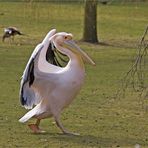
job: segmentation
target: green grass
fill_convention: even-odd
[[[18,94],[19,92],[19,85],[21,76],[29,57],[34,48],[51,28],[55,28],[59,31],[73,32],[75,40],[79,40],[82,38],[83,24],[83,11],[84,7],[82,4],[56,3],[34,3],[0,2],[0,27],[1,29],[0,36],[2,36],[4,26],[16,26],[28,36],[16,37],[14,43],[10,44],[8,39],[5,43],[0,42],[0,126],[0,147],[5,148],[13,147],[25,148],[29,147],[34,148],[45,148],[54,147],[60,148],[71,147],[76,148],[97,147],[134,147],[134,145],[139,144],[143,147],[148,147],[148,129],[147,125],[148,121],[148,114],[142,107],[140,99],[136,94],[131,95],[128,91],[126,98],[115,99],[114,95],[120,84],[120,80],[131,64],[136,52],[136,46],[140,37],[142,36],[144,29],[148,23],[147,17],[148,11],[148,3],[143,4],[109,5],[106,6],[98,5],[98,35],[101,42],[105,42],[109,46],[101,45],[96,45],[85,43],[78,41],[78,44],[97,62],[95,67],[86,64],[86,71],[87,73],[85,85],[70,107],[65,110],[62,115],[63,124],[70,130],[81,134],[81,136],[68,136],[60,134],[60,130],[55,125],[52,119],[46,119],[41,122],[41,127],[48,133],[35,135],[31,133],[27,126],[18,122],[18,119],[26,113],[26,110],[20,106]]]

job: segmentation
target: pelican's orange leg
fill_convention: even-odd
[[[39,128],[40,120],[41,119],[37,119],[36,123],[34,124],[29,124],[28,126],[33,132],[34,133],[45,133],[45,131],[44,131]]]

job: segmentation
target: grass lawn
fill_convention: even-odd
[[[136,47],[141,36],[148,23],[148,3],[124,4],[125,5],[116,4],[106,5],[108,6],[98,5],[98,36],[100,41],[105,43],[108,45],[95,45],[86,43],[79,41],[82,37],[83,27],[83,11],[84,7],[82,3],[43,3],[5,2],[0,2],[0,36],[3,36],[3,28],[9,26],[15,26],[21,30],[27,36],[16,36],[14,43],[10,44],[8,39],[5,43],[0,42],[0,148],[16,148],[14,147],[22,148],[50,148],[63,148],[67,147],[74,148],[85,148],[94,147],[98,148],[115,147],[133,147],[138,144],[145,148],[148,147],[148,114],[144,108],[142,107],[140,98],[136,94],[130,95],[130,89],[125,98],[114,98],[114,95],[120,85],[120,80],[131,65],[136,52]],[[18,94],[19,90],[20,78],[30,55],[35,47],[42,39],[48,31],[53,28],[55,28],[59,31],[71,32],[81,48],[85,50],[94,60],[96,64],[95,68],[89,65],[86,65],[86,70],[87,74],[85,84],[80,93],[76,98],[70,107],[65,110],[62,115],[62,120],[65,127],[72,131],[80,133],[80,136],[70,136],[59,134],[60,130],[55,126],[53,119],[46,119],[41,122],[41,127],[48,133],[35,135],[31,133],[27,126],[18,122],[18,119],[26,113],[26,110],[20,106]],[[146,102],[144,105],[147,106]]]

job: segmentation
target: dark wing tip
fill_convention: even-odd
[[[23,91],[24,87],[23,89],[24,85],[24,83],[20,89],[20,101],[21,105],[25,106],[24,105],[26,104],[26,100],[23,95]]]

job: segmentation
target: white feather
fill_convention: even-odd
[[[27,109],[31,109],[33,106],[34,105],[38,104],[41,99],[39,92],[38,92],[34,90],[29,86],[29,82],[27,82],[27,78],[29,74],[29,68],[31,63],[33,59],[35,60],[37,56],[43,48],[48,48],[45,45],[49,44],[49,38],[53,35],[55,34],[56,30],[54,29],[50,31],[46,36],[42,42],[43,43],[38,44],[34,50],[27,64],[22,76],[21,84],[20,89],[20,96],[24,98],[22,99],[25,99],[25,103],[24,107]],[[23,91],[23,94],[21,94],[22,93]]]

